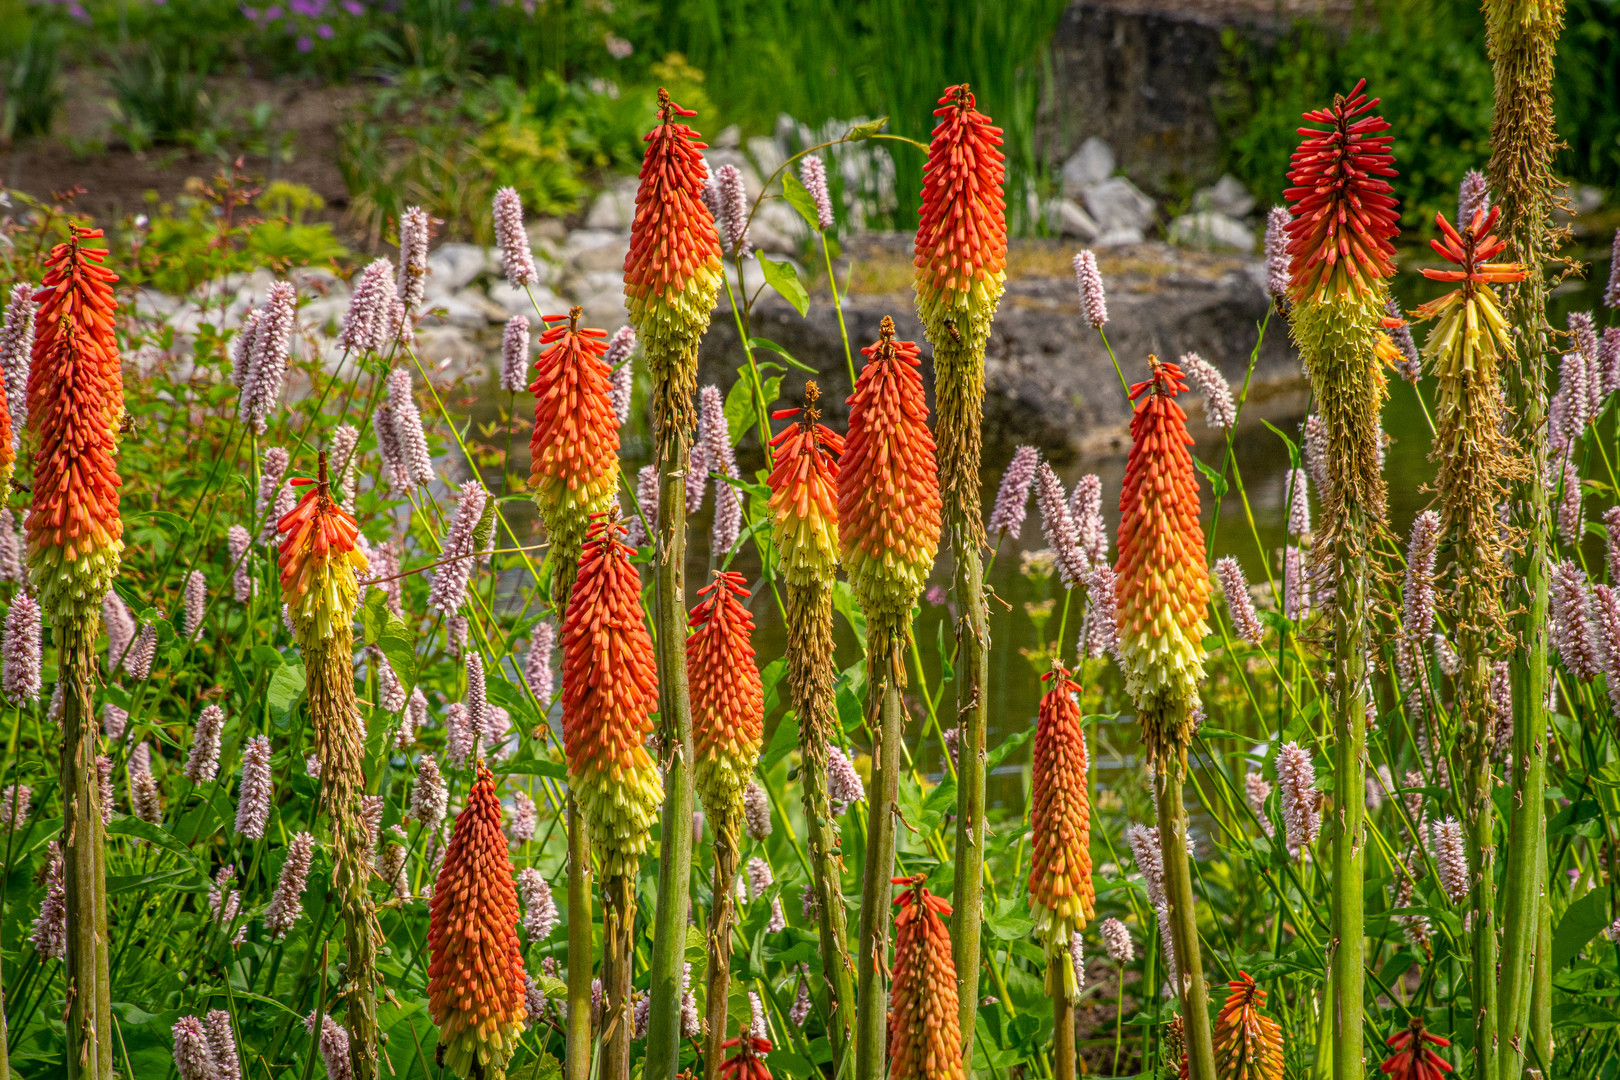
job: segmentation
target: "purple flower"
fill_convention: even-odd
[[[1612,705],[1620,713],[1620,593],[1608,585],[1599,584],[1594,586],[1592,608],[1596,623],[1600,658]]]
[[[1100,925],[1099,934],[1104,944],[1105,951],[1113,963],[1120,966],[1130,963],[1134,956],[1134,950],[1129,931],[1118,918],[1106,918]]]
[[[531,324],[527,317],[521,314],[512,317],[508,322],[503,333],[500,381],[501,389],[513,393],[525,391],[528,385],[527,381],[531,335]]]
[[[0,684],[8,700],[15,704],[37,701],[42,692],[41,614],[38,604],[28,593],[19,590],[14,597],[4,625],[4,639],[0,643]]]
[[[400,262],[396,293],[409,311],[420,307],[424,297],[431,223],[428,213],[418,205],[406,209],[399,223],[399,248]],[[319,31],[323,38],[331,38],[331,27],[323,25]]]
[[[1293,469],[1288,472],[1287,489],[1289,511],[1287,531],[1295,537],[1305,537],[1311,535],[1311,516],[1309,498],[1309,484],[1307,472],[1303,469]]]
[[[656,465],[649,464],[638,470],[636,496],[640,513],[628,513],[626,543],[633,547],[641,547],[651,543],[653,539],[648,530],[656,531],[659,505],[659,477]]]
[[[426,832],[434,833],[445,819],[448,809],[448,792],[435,759],[425,755],[418,764],[417,781],[411,796],[411,814],[423,827]]]
[[[1446,895],[1453,905],[1463,902],[1470,892],[1468,864],[1463,830],[1459,821],[1450,817],[1431,824],[1432,850],[1438,878]]]
[[[455,615],[464,603],[475,560],[475,535],[488,503],[488,492],[478,480],[472,479],[462,485],[450,525],[445,534],[440,562],[429,591],[428,607],[449,616]],[[482,722],[481,713],[477,721]]]
[[[221,746],[221,739],[225,716],[223,709],[218,704],[208,704],[199,714],[194,727],[191,747],[184,773],[195,786],[214,780],[217,773]]]
[[[840,747],[833,745],[829,747],[827,787],[833,815],[839,817],[850,805],[865,800],[864,786],[859,774],[850,760]]]
[[[720,211],[717,221],[719,231],[729,253],[739,257],[747,257],[750,249],[748,235],[748,200],[743,177],[737,166],[728,163],[720,166],[714,173]]]
[[[1273,789],[1272,784],[1265,780],[1259,772],[1249,771],[1245,777],[1245,791],[1246,801],[1257,817],[1266,836],[1271,838],[1274,834],[1274,827],[1266,811],[1266,802]]]
[[[550,661],[551,654],[555,646],[555,625],[548,620],[541,620],[534,628],[530,640],[525,667],[525,678],[533,695],[544,706],[548,705],[554,692],[554,677]]]
[[[560,915],[549,884],[537,868],[526,867],[517,873],[517,886],[524,910],[522,923],[527,943],[534,944],[546,941],[561,922]]]
[[[1610,271],[1603,298],[1603,303],[1612,309],[1620,306],[1620,229],[1617,229],[1613,242]]]
[[[1179,365],[1193,386],[1204,397],[1204,415],[1206,423],[1213,428],[1228,430],[1235,424],[1236,412],[1230,387],[1224,375],[1212,364],[1197,354],[1189,352],[1180,356]]]
[[[45,892],[38,915],[34,923],[30,939],[35,949],[40,955],[57,959],[65,958],[66,932],[66,910],[63,861],[59,841],[51,840],[48,844],[48,853],[44,876]]]
[[[824,232],[834,225],[834,216],[828,184],[825,161],[817,155],[807,155],[802,161],[800,167],[800,180],[815,205],[818,229]]]
[[[1314,766],[1310,754],[1295,742],[1289,741],[1279,750],[1276,761],[1280,799],[1288,851],[1296,858],[1316,841],[1320,828],[1320,811],[1314,786]]]
[[[762,787],[756,782],[751,782],[744,794],[744,819],[745,831],[749,837],[755,840],[762,840],[769,836],[772,830],[772,824],[768,796]]]
[[[353,1080],[353,1073],[349,1055],[349,1033],[328,1014],[319,1017],[321,1028],[319,1048],[327,1073],[328,1080]],[[305,1020],[306,1032],[313,1033],[317,1019],[316,1014],[312,1013]]]
[[[331,39],[335,33],[333,27],[328,24],[323,23],[317,26],[317,35],[323,39]]]
[[[526,792],[519,790],[514,792],[512,813],[507,827],[508,835],[514,843],[526,843],[533,840],[537,829],[538,819],[538,811],[532,799]]]
[[[239,339],[235,365],[240,374],[239,419],[261,435],[266,431],[266,418],[282,395],[296,314],[297,298],[295,287],[286,282],[275,282],[270,286],[265,304],[251,325],[244,323],[244,334]]]
[[[179,1019],[172,1028],[174,1044],[174,1065],[181,1080],[222,1080],[209,1045],[207,1033],[202,1022],[195,1017],[187,1016]]]
[[[509,283],[516,288],[525,288],[538,283],[539,277],[536,270],[523,220],[524,216],[521,198],[513,187],[500,188],[494,197],[493,214],[497,244]]]
[[[625,424],[629,418],[633,395],[634,375],[633,368],[629,361],[637,342],[634,328],[627,325],[618,329],[610,340],[603,359],[611,370],[611,402],[620,425]]]
[[[1491,205],[1491,197],[1487,179],[1479,170],[1468,170],[1459,184],[1457,216],[1457,227],[1459,231],[1471,225],[1476,211],[1483,211],[1488,215]]]
[[[313,837],[309,832],[298,832],[291,840],[270,902],[265,912],[264,925],[273,940],[279,941],[285,937],[302,913],[302,896],[305,889],[312,859]]]
[[[1264,246],[1266,293],[1275,301],[1283,301],[1288,294],[1290,279],[1286,229],[1291,218],[1289,210],[1283,206],[1275,206],[1268,212]]]
[[[1105,654],[1117,656],[1118,644],[1117,612],[1115,590],[1115,576],[1112,569],[1104,560],[1094,564],[1086,579],[1087,603],[1082,632],[1085,652],[1088,657],[1095,659]]]
[[[1075,526],[1081,548],[1087,560],[1093,565],[1106,561],[1109,542],[1107,527],[1102,515],[1102,482],[1096,474],[1086,474],[1079,479],[1070,494],[1068,504],[1071,519]]]
[[[0,330],[0,374],[4,379],[4,386],[13,429],[13,450],[20,448],[22,432],[26,426],[27,412],[27,383],[35,332],[35,315],[37,307],[34,301],[32,288],[23,282],[13,287]]]
[[[299,53],[308,53],[312,51],[313,47],[313,40],[307,35],[300,35],[296,40],[296,48]],[[323,1040],[323,1053],[324,1051],[324,1038]]]
[[[0,790],[0,830],[10,831],[26,820],[32,806],[32,790],[28,784],[11,784]]]
[[[455,768],[463,768],[472,753],[479,733],[468,719],[466,706],[462,701],[449,704],[446,714],[446,736],[445,751],[447,759]]]
[[[187,576],[184,594],[184,625],[187,638],[195,642],[201,637],[206,604],[206,583],[202,570],[192,570]]]
[[[1094,329],[1101,330],[1107,321],[1106,297],[1103,281],[1093,252],[1085,249],[1075,256],[1073,262],[1082,313],[1089,325]]]
[[[343,327],[335,342],[347,351],[362,352],[381,352],[395,338],[394,307],[398,299],[395,270],[391,261],[384,256],[367,265],[352,288]]]
[[[738,540],[741,528],[742,506],[737,487],[725,481],[739,478],[722,399],[718,386],[705,386],[700,393],[700,418],[698,433],[706,466],[715,474],[715,508],[711,530],[711,551],[717,559],[729,553]]]
[[[1581,681],[1590,681],[1603,667],[1600,640],[1592,618],[1592,598],[1585,574],[1573,561],[1565,559],[1556,567],[1550,589],[1551,631],[1554,645],[1566,668],[1573,677]]]
[[[1301,438],[1304,463],[1320,496],[1325,499],[1331,489],[1331,480],[1327,465],[1328,457],[1328,445],[1326,425],[1317,414],[1310,414],[1302,426]]]
[[[8,508],[0,508],[0,580],[7,580],[22,584],[26,582],[26,572],[24,568],[23,553],[25,541],[19,534],[13,512]]]
[[[267,824],[272,795],[271,746],[267,735],[255,735],[248,740],[243,751],[242,779],[238,796],[238,810],[234,832],[250,839],[262,839]]]
[[[1061,483],[1048,463],[1043,462],[1038,465],[1036,484],[1036,500],[1041,514],[1043,533],[1056,562],[1061,582],[1065,588],[1073,588],[1083,583],[1089,570],[1089,561],[1080,544],[1078,534],[1068,508]]]
[[[1002,532],[1015,540],[1019,539],[1022,526],[1026,518],[1029,494],[1040,459],[1039,451],[1032,446],[1020,445],[1016,450],[1001,479],[993,509],[986,524],[989,532]]]
[[[1410,325],[1394,297],[1388,297],[1386,301],[1385,310],[1390,317],[1401,320],[1399,325],[1385,331],[1403,358],[1397,366],[1402,377],[1415,386],[1420,378],[1422,368],[1420,356],[1414,341]]]
[[[1395,642],[1397,671],[1403,685],[1410,688],[1415,685],[1423,646],[1433,632],[1435,613],[1435,566],[1441,524],[1439,516],[1435,511],[1423,511],[1414,520],[1408,545],[1403,593],[1403,605],[1401,629]]]
[[[1284,551],[1284,587],[1283,610],[1285,617],[1296,623],[1304,620],[1308,614],[1311,606],[1309,579],[1303,551],[1297,545],[1288,545]]]
[[[428,485],[433,479],[432,462],[419,412],[415,403],[410,372],[402,365],[391,372],[388,379],[388,402],[393,430],[402,460],[408,471],[410,480],[419,485]]]
[[[1143,877],[1144,888],[1150,905],[1158,908],[1165,904],[1167,898],[1164,889],[1165,880],[1158,828],[1134,823],[1126,829],[1126,837],[1139,871]]]
[[[1244,573],[1235,557],[1227,556],[1218,560],[1215,567],[1234,627],[1241,638],[1252,644],[1259,645],[1263,638],[1263,627],[1258,618]]]
[[[277,516],[273,511],[275,501],[290,463],[290,451],[281,447],[269,447],[262,453],[255,516],[260,522],[260,542],[271,543],[277,535]]]
[[[1563,458],[1559,488],[1558,522],[1560,535],[1566,545],[1574,547],[1579,544],[1583,529],[1584,513],[1583,491],[1578,469],[1574,461],[1574,453],[1566,453]]]

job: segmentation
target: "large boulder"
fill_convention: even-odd
[[[1211,251],[1228,251],[1247,254],[1254,252],[1255,235],[1244,223],[1226,214],[1210,210],[1204,210],[1181,216],[1173,221],[1167,231],[1169,241],[1177,245]]]
[[[1061,174],[1063,195],[1072,199],[1079,199],[1088,187],[1102,183],[1113,175],[1116,165],[1113,150],[1105,140],[1095,135],[1085,140],[1074,154],[1064,163]]]
[[[1095,221],[1100,232],[1105,235],[1118,231],[1135,230],[1140,236],[1150,228],[1154,220],[1155,202],[1128,179],[1121,175],[1085,186],[1082,193],[1086,209]]]

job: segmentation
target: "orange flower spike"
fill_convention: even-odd
[[[844,438],[819,422],[819,389],[814,382],[806,383],[805,408],[773,411],[772,420],[789,419],[796,421],[773,438],[772,470],[768,482],[772,492],[769,502],[773,515],[773,541],[779,550],[781,570],[790,585],[830,584],[836,572],[839,554],[838,509],[839,457],[845,448]]]
[[[108,250],[85,243],[102,238],[102,231],[73,226],[69,240],[52,248],[42,285],[34,298],[39,304],[27,389],[28,441],[34,456],[32,503],[25,520],[30,576],[48,618],[86,623],[98,617],[101,601],[117,572],[123,546],[116,461],[117,431],[124,413],[120,356],[114,334],[116,275],[100,265]],[[14,461],[6,414],[6,437],[0,440],[0,479],[9,481]]]
[[[696,761],[695,783],[705,808],[717,823],[738,818],[742,812],[742,799],[761,750],[764,710],[763,687],[750,638],[754,628],[753,618],[742,602],[748,598],[743,575],[716,570],[714,581],[699,592],[700,601],[688,620],[694,629],[686,643]]]
[[[617,417],[611,401],[611,374],[605,361],[606,333],[599,329],[580,329],[578,322],[582,309],[576,305],[569,312],[567,325],[551,325],[539,337],[543,347],[536,364],[537,376],[528,389],[536,396],[529,484],[551,541],[563,552],[574,552],[582,540],[592,514],[600,512],[613,497],[617,484],[619,440]]]
[[[1380,1071],[1393,1080],[1443,1080],[1444,1074],[1452,1071],[1452,1066],[1431,1049],[1429,1045],[1447,1047],[1451,1045],[1449,1040],[1428,1032],[1421,1018],[1412,1017],[1407,1028],[1386,1039],[1386,1044],[1396,1052],[1380,1065]]]
[[[939,540],[941,504],[933,435],[929,432],[917,345],[896,340],[893,320],[884,316],[879,342],[862,350],[867,359],[851,397],[849,429],[838,474],[838,518],[843,560],[852,586],[866,614],[886,632],[897,636],[909,621],[910,612],[932,567]]]
[[[743,1035],[724,1041],[722,1049],[737,1049],[737,1054],[719,1064],[719,1075],[726,1080],[771,1080],[771,1075],[762,1057],[773,1049],[772,1044],[768,1039]]]
[[[308,649],[328,641],[339,627],[351,625],[359,600],[358,576],[370,568],[367,558],[357,547],[358,527],[353,518],[332,497],[326,474],[326,459],[323,451],[319,459],[319,480],[300,479],[292,482],[307,489],[298,504],[278,521],[278,530],[282,536],[278,551],[278,565],[283,595],[290,618],[304,648]]]
[[[628,560],[633,551],[621,541],[623,523],[596,515],[587,533],[563,626],[563,734],[570,784],[589,824],[604,879],[634,874],[640,857],[648,849],[651,827],[663,798],[659,771],[644,746],[652,724],[658,689],[653,646],[642,615],[639,576]]]
[[[925,874],[913,877],[892,879],[893,884],[909,887],[893,902],[899,909],[896,918],[896,936],[887,1027],[890,1080],[960,1080],[964,1075],[958,1017],[957,981],[949,933],[940,916],[953,914],[950,904],[924,887]]]
[[[521,948],[515,929],[520,914],[494,775],[481,762],[464,809],[460,812],[435,885],[430,914],[429,1010],[439,1032],[444,1064],[459,1077],[504,1080],[506,1066],[526,1027],[525,976]]]
[[[1267,996],[1247,973],[1239,971],[1239,979],[1229,982],[1230,994],[1217,1016],[1213,1038],[1217,1070],[1220,1080],[1282,1080],[1284,1074],[1282,1036],[1279,1024],[1261,1012]]]
[[[1031,815],[1034,842],[1028,888],[1037,931],[1053,955],[1067,955],[1071,936],[1080,932],[1095,915],[1095,898],[1090,851],[1090,808],[1087,786],[1088,760],[1078,701],[1079,686],[1059,663],[1043,679],[1050,685],[1040,701],[1034,740]],[[1052,965],[1065,974],[1064,998],[1071,1001],[1078,991],[1071,962]]]
[[[1210,589],[1203,534],[1199,521],[1199,496],[1184,412],[1174,398],[1187,389],[1179,365],[1150,356],[1151,378],[1130,388],[1136,406],[1131,425],[1132,443],[1120,502],[1119,555],[1115,568],[1120,662],[1125,672],[1128,690],[1145,712],[1163,710],[1189,714],[1203,670],[1203,637],[1209,632],[1205,621]],[[1190,730],[1172,733],[1171,741],[1183,749]],[[1154,746],[1150,738],[1150,754],[1167,753],[1169,744]]]
[[[1380,101],[1366,98],[1364,79],[1346,96],[1338,96],[1331,107],[1304,113],[1305,121],[1328,126],[1327,132],[1304,126],[1298,130],[1305,138],[1292,157],[1288,177],[1294,186],[1284,190],[1293,218],[1287,227],[1291,282],[1290,297],[1294,303],[1355,293],[1367,298],[1377,292],[1377,282],[1394,275],[1392,238],[1398,234],[1398,212],[1391,185],[1381,177],[1397,176],[1389,148],[1394,136],[1382,134],[1391,125],[1380,116],[1368,114]]]
[[[1419,307],[1414,314],[1418,320],[1439,319],[1422,349],[1443,384],[1461,392],[1463,375],[1493,375],[1504,356],[1512,355],[1512,333],[1490,285],[1522,281],[1528,273],[1520,264],[1487,262],[1506,248],[1505,242],[1490,234],[1501,212],[1493,207],[1488,214],[1477,210],[1469,224],[1460,234],[1441,213],[1435,216],[1443,237],[1430,243],[1436,252],[1459,269],[1424,269],[1423,274],[1433,280],[1457,282],[1460,287]]]
[[[647,136],[629,248],[624,263],[626,307],[655,381],[674,384],[674,415],[658,417],[660,426],[673,422],[684,430],[691,423],[692,394],[695,387],[697,345],[708,325],[723,274],[720,242],[713,217],[702,198],[708,171],[699,151],[706,148],[694,130],[676,118],[696,115],[676,105],[662,87],[658,93],[659,122]],[[655,405],[662,404],[664,395],[655,394]]]
[[[924,174],[919,226],[914,247],[914,283],[920,319],[937,351],[962,336],[969,352],[981,356],[995,310],[1004,289],[1007,240],[1003,186],[1005,170],[1001,130],[976,109],[975,97],[966,84],[947,88],[933,114],[941,118],[933,132]],[[944,325],[948,319],[957,330],[955,335]]]

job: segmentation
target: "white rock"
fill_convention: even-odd
[[[1092,246],[1099,249],[1130,245],[1142,243],[1145,238],[1141,229],[1129,227],[1108,230],[1102,233],[1092,242]]]
[[[1256,204],[1256,200],[1239,180],[1229,174],[1223,174],[1215,184],[1197,191],[1193,200],[1193,211],[1214,211],[1232,218],[1244,218],[1252,212]]]
[[[488,299],[503,310],[506,318],[519,314],[527,316],[533,324],[538,325],[541,315],[567,314],[568,305],[548,288],[542,285],[531,286],[529,292],[513,286],[503,279],[491,285],[488,291]],[[531,302],[530,291],[534,295]],[[535,314],[537,306],[540,314]]]
[[[1167,231],[1167,237],[1173,244],[1205,250],[1237,252],[1247,254],[1254,252],[1255,234],[1242,222],[1231,216],[1214,211],[1200,211],[1175,218]]]
[[[613,182],[596,197],[584,222],[588,229],[616,232],[628,232],[634,219],[635,199],[639,180],[635,177],[625,177]]]
[[[1105,234],[1118,230],[1135,230],[1143,233],[1152,224],[1155,206],[1153,200],[1141,191],[1126,177],[1112,177],[1101,182],[1090,185],[1083,192],[1084,206],[1096,222],[1100,232]]]
[[[783,199],[772,198],[764,201],[754,215],[749,228],[749,240],[755,250],[790,255],[797,254],[803,241],[809,234],[809,230],[800,214]]]
[[[452,294],[462,289],[485,272],[499,272],[498,255],[494,255],[494,250],[471,244],[448,241],[431,251],[427,260],[428,273],[425,283],[426,296],[436,297]]]
[[[350,300],[345,296],[328,296],[311,301],[301,306],[298,311],[298,323],[301,328],[334,335],[340,330]]]
[[[1075,200],[1064,198],[1049,201],[1046,208],[1046,224],[1049,231],[1055,235],[1077,238],[1083,243],[1091,243],[1099,234],[1098,224]]]
[[[786,158],[774,139],[764,136],[755,136],[747,139],[747,148],[761,177],[770,177],[782,166]]]
[[[423,325],[432,326],[448,325],[478,331],[493,321],[504,320],[507,316],[505,310],[493,302],[479,290],[469,288],[428,302],[430,313],[423,316]]]
[[[580,248],[568,258],[568,266],[574,272],[598,272],[613,271],[622,275],[625,258],[629,249],[629,234],[602,234],[609,237],[608,242]]]
[[[1065,196],[1077,199],[1088,186],[1102,183],[1112,176],[1116,167],[1114,154],[1109,144],[1099,137],[1093,136],[1086,139],[1079,148],[1064,164],[1062,170],[1062,189]]]
[[[493,360],[486,361],[486,350],[482,349],[474,337],[462,329],[446,326],[429,327],[423,326],[416,329],[414,349],[420,357],[437,357],[440,369],[462,374],[476,370]],[[499,352],[495,350],[491,355],[498,356]]]
[[[718,148],[738,148],[741,144],[741,130],[738,125],[732,124],[721,130],[714,138],[712,145]]]
[[[760,177],[753,164],[740,149],[711,148],[703,154],[711,177],[722,165],[729,164],[735,165],[743,176],[745,188],[750,204],[758,197],[763,187]]]
[[[349,292],[347,283],[328,267],[304,267],[290,270],[286,278],[298,289],[301,296],[347,296]]]

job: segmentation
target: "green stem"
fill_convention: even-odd
[[[567,803],[568,827],[568,1005],[565,1062],[567,1080],[590,1080],[592,1039],[591,1016],[593,961],[590,842],[586,823],[571,793]]]
[[[686,466],[690,435],[684,423],[672,423],[658,436],[658,466],[660,481],[654,618],[662,753],[665,787],[660,829],[660,860],[648,991],[650,1002],[645,1069],[647,1077],[670,1077],[677,1071],[680,1049],[680,1012],[686,929],[689,918],[695,757],[685,655],[687,617],[684,600],[684,566],[686,551]]]
[[[958,717],[960,722],[953,906],[956,915],[951,922],[953,952],[959,983],[959,1017],[965,1059],[970,1061],[979,999],[978,988],[981,959],[981,941],[985,806],[986,744],[989,635],[987,603],[979,545],[972,535],[981,531],[966,522],[953,522],[951,527],[956,569],[955,590],[962,612],[957,629],[958,651]]]
[[[734,811],[729,821],[716,819],[713,824],[716,839],[712,883],[712,903],[709,922],[708,946],[709,952],[706,1004],[707,1024],[704,1047],[704,1074],[711,1080],[716,1080],[724,1055],[722,1044],[729,1037],[728,1022],[733,893],[740,853],[740,824]]]
[[[55,624],[63,699],[60,783],[64,798],[63,860],[67,934],[65,984],[68,1045],[67,1074],[69,1080],[111,1080],[113,1073],[109,948],[106,882],[106,844],[100,801],[96,754],[98,727],[91,703],[91,682],[94,677],[94,624],[64,618]]]
[[[885,1073],[888,984],[887,944],[896,842],[896,809],[903,716],[899,685],[902,657],[894,633],[874,627],[870,638],[867,658],[869,694],[879,702],[878,745],[874,748],[872,785],[869,794],[869,822],[856,960],[859,978],[856,1026],[856,1080],[881,1080]]]
[[[1191,875],[1187,850],[1187,814],[1183,799],[1183,766],[1176,762],[1160,760],[1155,785],[1161,851],[1164,867],[1164,887],[1169,906],[1170,929],[1181,986],[1174,988],[1180,1000],[1185,1026],[1186,1052],[1192,1080],[1216,1080],[1208,995],[1202,968]]]
[[[1365,509],[1358,504],[1346,502],[1341,534],[1335,547],[1334,670],[1336,693],[1332,695],[1335,791],[1344,795],[1335,799],[1335,812],[1329,816],[1331,881],[1330,960],[1333,1080],[1359,1080],[1363,1074],[1364,936],[1364,881],[1366,736],[1369,689],[1366,647],[1367,628],[1371,622],[1366,551],[1370,530]]]

